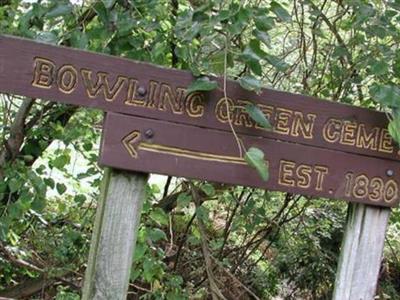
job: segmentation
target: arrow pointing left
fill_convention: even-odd
[[[139,133],[141,132],[134,130],[136,131],[133,131],[122,139],[122,142],[124,146],[125,147],[132,158],[137,158],[138,156],[137,148],[138,148],[139,143],[141,134]]]

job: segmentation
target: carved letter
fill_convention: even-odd
[[[300,165],[296,170],[296,174],[298,178],[297,185],[298,187],[305,188],[309,188],[311,184],[311,180],[312,168],[308,165]]]
[[[277,107],[279,108],[276,108],[275,121],[274,131],[281,134],[285,134],[285,135],[289,134],[290,128],[289,124],[290,116],[291,118],[293,112],[290,110],[285,109],[281,108]]]
[[[57,77],[57,83],[60,90],[62,92],[66,94],[70,94],[71,93],[75,90],[77,82],[77,78],[78,74],[75,68],[71,65],[64,65],[58,70]]]
[[[342,121],[335,119],[329,119],[325,124],[323,128],[323,136],[326,141],[330,143],[334,143],[338,141],[340,138],[340,131],[342,123]]]
[[[380,152],[391,153],[393,152],[392,139],[387,129],[382,129],[379,144],[379,150]]]
[[[311,113],[307,114],[307,120],[304,119],[304,116],[302,112],[300,112],[296,111],[295,113],[294,111],[294,117],[292,126],[292,130],[291,134],[296,137],[300,135],[301,134],[303,138],[308,139],[312,139],[313,137],[313,132],[314,122],[316,118],[316,115]]]
[[[370,133],[367,133],[365,128],[365,124],[360,124],[358,129],[357,136],[357,147],[360,148],[366,149],[377,150],[378,139],[379,135],[379,129],[378,127],[374,127],[371,131]]]
[[[34,86],[40,88],[50,89],[52,84],[53,80],[55,65],[52,61],[43,58],[37,57],[36,57],[34,61],[34,65],[35,65],[33,77],[32,86]]]
[[[317,177],[316,190],[321,191],[323,190],[323,183],[325,175],[328,174],[328,168],[323,166],[316,165],[314,169],[317,174]]]
[[[357,124],[354,122],[348,121],[344,121],[342,129],[342,134],[340,143],[346,145],[355,145],[356,132]]]
[[[200,93],[193,93],[189,95],[189,96],[186,100],[186,108],[187,114],[191,117],[197,118],[198,117],[202,117],[204,113],[204,96]]]
[[[292,178],[294,173],[295,163],[290,161],[281,160],[280,163],[278,182],[280,185],[289,186],[294,186],[295,182],[293,178]]]
[[[225,99],[226,98],[222,98],[218,100],[218,101],[215,108],[215,115],[219,122],[220,121],[222,123],[227,123],[229,120],[229,116],[232,120],[232,112],[234,104],[233,100],[229,98]],[[229,112],[228,114],[227,105],[229,108]]]
[[[92,81],[92,70],[82,69],[81,72],[87,94],[91,99],[96,98],[101,91],[103,92],[106,101],[114,101],[123,86],[128,80],[125,76],[118,76],[116,81],[111,88],[108,78],[108,74],[103,72],[98,72],[96,75],[96,81],[94,84]]]
[[[171,87],[167,84],[163,83],[161,86],[160,91],[160,101],[158,105],[158,109],[164,111],[166,110],[166,102],[168,102],[171,109],[174,114],[183,114],[184,110],[184,105],[183,105],[185,93],[185,89],[181,88],[176,88],[175,92],[172,91]]]

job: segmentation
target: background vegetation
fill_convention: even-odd
[[[66,46],[90,50],[181,69],[189,69],[195,74],[225,75],[240,82],[247,89],[258,90],[262,85],[360,106],[381,109],[375,100],[391,108],[392,134],[398,133],[397,120],[400,72],[400,1],[328,0],[295,0],[291,1],[249,0],[240,1],[204,0],[109,0],[80,2],[64,0],[32,1],[0,0],[0,32]],[[344,202],[308,198],[303,196],[173,178],[168,178],[164,184],[149,184],[132,272],[129,299],[207,299],[212,291],[228,299],[271,299],[278,296],[287,299],[330,299],[347,206]],[[102,118],[101,112],[32,99],[0,95],[0,125],[0,296],[22,299],[79,299],[94,217],[102,170],[96,165]],[[400,213],[394,209],[388,232],[378,291],[380,299],[400,299],[399,225]]]

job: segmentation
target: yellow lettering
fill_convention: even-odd
[[[129,79],[128,90],[127,97],[124,103],[127,105],[138,106],[142,107],[145,106],[145,103],[144,99],[137,99],[135,98],[136,96],[137,85],[138,81],[134,79]]]
[[[314,122],[316,118],[316,115],[311,113],[307,114],[307,119],[306,121],[302,112],[295,111],[292,126],[292,130],[291,135],[296,137],[300,135],[300,134],[306,139],[313,139],[313,132]]]
[[[157,93],[159,89],[159,83],[155,81],[150,81],[150,86],[148,96],[148,100],[147,107],[152,108],[156,108],[155,102]]]
[[[204,113],[204,96],[200,93],[191,93],[186,100],[186,108],[187,114],[191,117],[202,117]]]
[[[230,116],[232,116],[232,112],[234,104],[232,99],[228,98],[222,98],[220,99],[219,99],[215,107],[215,115],[218,121],[220,121],[222,123],[227,123],[229,120]],[[229,109],[229,114],[228,111],[228,107]]]
[[[62,93],[68,94],[72,93],[75,89],[77,84],[77,78],[78,74],[76,69],[71,65],[64,65],[58,70],[57,77],[57,83],[59,88]]]
[[[298,178],[297,185],[302,188],[309,188],[311,183],[311,179],[312,169],[310,166],[306,165],[299,165],[297,169],[296,170],[296,174]]]
[[[357,142],[356,146],[359,148],[375,150],[377,150],[378,138],[379,132],[379,128],[376,127],[372,129],[372,131],[368,134],[366,131],[365,124],[360,124],[358,129],[357,136]]]
[[[53,74],[55,66],[55,64],[51,61],[43,58],[37,57],[34,60],[34,66],[35,64],[32,85],[33,86],[40,88],[50,89],[53,81]]]
[[[81,69],[81,73],[87,94],[89,98],[96,98],[101,91],[102,91],[106,101],[114,101],[123,86],[129,79],[123,76],[118,76],[113,86],[111,88],[108,78],[108,74],[103,72],[98,72],[96,75],[96,81],[94,84],[92,81],[92,71],[87,69]]]
[[[355,136],[356,134],[357,124],[353,122],[348,121],[344,121],[342,129],[342,134],[341,138],[340,143],[346,145],[354,145],[355,143]]]
[[[328,168],[323,166],[316,165],[314,169],[317,174],[317,177],[316,190],[321,191],[323,190],[323,183],[325,175],[329,174],[328,173]]]
[[[392,143],[392,139],[387,129],[382,129],[380,137],[379,146],[378,150],[381,152],[390,153],[392,153],[394,149],[393,148]]]
[[[292,111],[290,110],[285,109],[281,108],[276,108],[275,121],[274,131],[283,134],[289,134],[290,131],[289,124],[290,117],[292,116]]]
[[[323,128],[323,137],[326,141],[330,143],[334,143],[338,141],[340,138],[340,131],[342,123],[342,121],[335,119],[329,119],[325,124]]]
[[[166,109],[166,102],[168,102],[171,109],[173,113],[178,114],[183,114],[184,110],[184,106],[183,105],[185,93],[185,89],[181,88],[177,88],[175,92],[174,92],[168,84],[163,83],[161,86],[160,95],[160,101],[158,107],[159,110],[165,111]]]
[[[278,183],[285,186],[294,186],[295,184],[295,182],[293,178],[293,172],[295,167],[295,163],[290,161],[281,160],[280,162],[279,175]]]

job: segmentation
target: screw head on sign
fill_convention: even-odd
[[[145,96],[146,94],[146,89],[142,86],[140,86],[137,91],[140,96]]]
[[[394,171],[390,169],[389,168],[386,172],[386,175],[390,177],[394,175]]]
[[[152,129],[147,129],[144,134],[145,134],[145,137],[149,139],[153,137],[154,135],[154,133]]]

